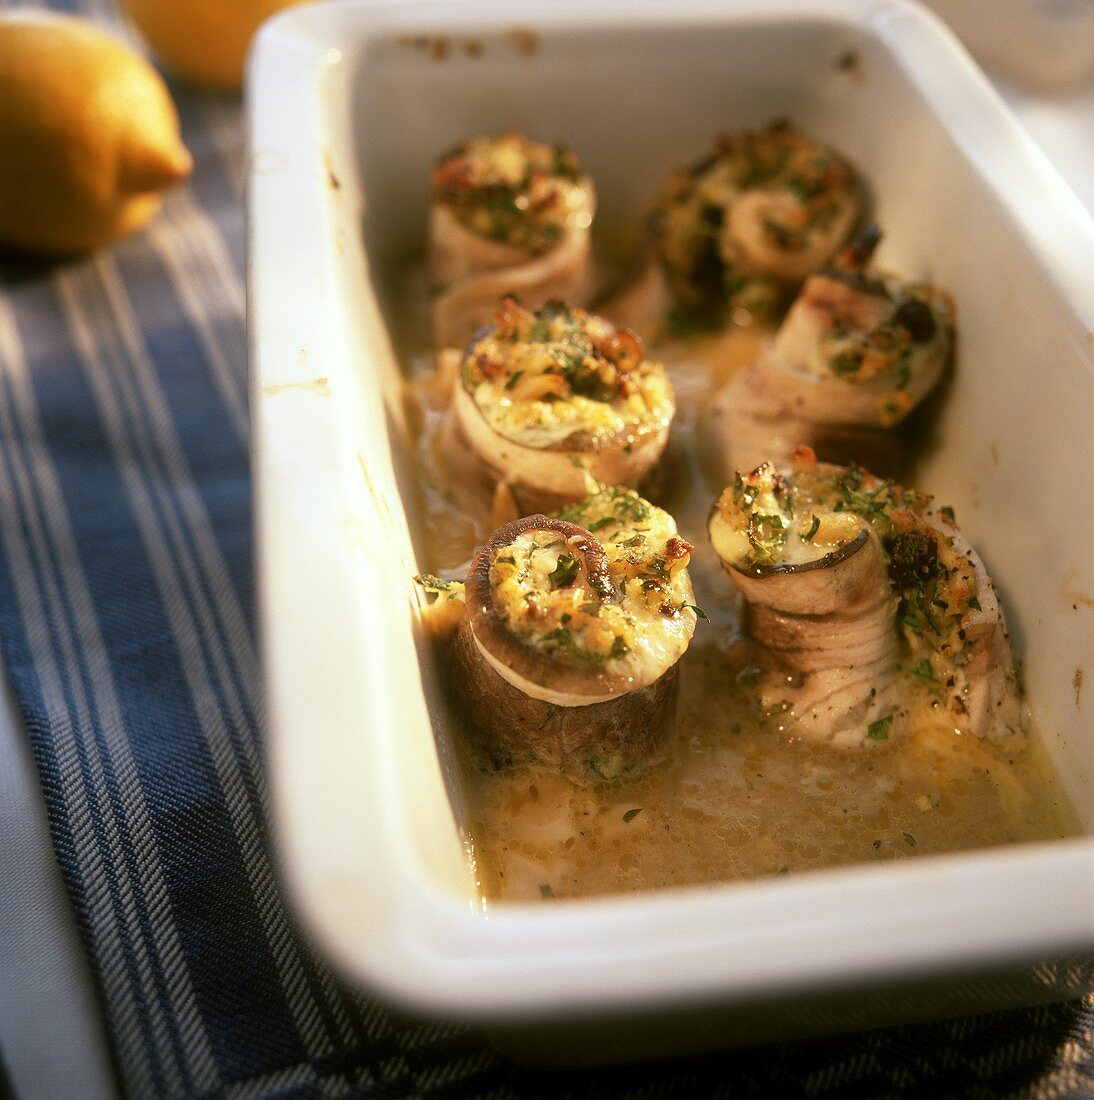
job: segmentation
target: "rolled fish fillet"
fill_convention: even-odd
[[[810,445],[823,460],[843,463],[856,461],[895,475],[901,470],[907,443],[889,430],[900,424],[937,384],[952,355],[955,311],[949,294],[927,283],[907,283],[867,267],[880,236],[875,229],[841,252],[833,266],[808,278],[773,340],[747,368],[732,379],[715,400],[711,409],[729,470],[751,469],[762,462],[785,463],[796,445]]]
[[[664,451],[676,401],[662,366],[646,359],[643,344],[636,335],[584,310],[551,303],[534,312],[508,297],[496,312],[493,324],[480,331],[466,348],[455,384],[448,429],[459,451],[470,457],[489,484],[507,483],[523,513],[554,510],[587,495],[590,476],[600,484],[636,485],[647,476]]]
[[[783,123],[765,129],[720,136],[712,153],[697,164],[673,176],[663,192],[654,217],[653,230],[663,278],[673,301],[687,311],[729,315],[737,308],[768,315],[807,276],[823,267],[850,236],[863,208],[863,187],[851,165],[835,150],[800,133]]]
[[[569,512],[581,521],[535,514],[499,528],[475,554],[466,580],[466,616],[452,643],[449,678],[478,750],[494,768],[526,764],[556,772],[582,784],[617,779],[653,760],[674,726],[679,660],[689,645],[696,619],[687,567],[692,548],[678,536],[672,518],[627,489],[604,489]]]
[[[749,631],[765,652],[769,665],[760,681],[761,703],[766,713],[777,714],[789,734],[846,748],[875,746],[907,732],[910,712],[925,706],[959,733],[996,741],[1022,733],[1025,717],[1018,693],[1002,612],[982,562],[954,525],[950,510],[931,508],[930,498],[874,477],[860,468],[818,463],[809,448],[802,448],[785,476],[767,464],[735,479],[715,504],[708,526],[712,544],[726,572],[747,603]]]
[[[515,130],[497,137],[477,137],[462,143],[444,157],[433,171],[429,240],[430,276],[439,289],[434,305],[434,336],[438,346],[462,346],[480,326],[489,321],[501,296],[512,293],[533,306],[557,298],[584,305],[594,291],[589,232],[596,209],[596,190],[574,155],[562,146],[536,143]]]

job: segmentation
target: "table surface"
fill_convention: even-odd
[[[0,681],[0,988],[0,1052],[13,1094],[20,1100],[110,1100],[117,1095],[100,1016],[83,952],[53,854],[39,781],[8,686]],[[999,79],[994,81],[1006,101],[1087,208],[1094,214],[1094,84],[1067,94],[1044,95]]]

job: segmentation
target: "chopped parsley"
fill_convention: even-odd
[[[580,563],[575,557],[567,553],[559,554],[555,569],[548,576],[553,589],[572,587],[580,568]]]
[[[573,646],[573,639],[571,633],[568,628],[561,626],[544,635],[542,639],[543,642],[557,642],[560,647],[566,647]]]
[[[449,581],[431,574],[422,574],[414,577],[413,581],[423,589],[430,605],[441,599],[450,600],[460,599],[463,592],[463,586],[461,582],[455,581]]]
[[[928,658],[923,658],[912,670],[915,675],[930,680],[934,680],[934,674],[932,665]]]
[[[884,479],[871,489],[863,489],[863,472],[860,466],[852,466],[839,478],[838,487],[842,498],[836,502],[834,511],[850,510],[868,520],[884,518],[889,507],[894,503],[891,491],[894,483]]]
[[[650,513],[649,507],[645,501],[635,493],[623,492],[616,494],[615,503],[615,513],[622,519],[629,519],[635,523],[640,523],[649,519]]]
[[[759,561],[772,559],[777,548],[785,544],[788,534],[786,521],[780,514],[750,513],[748,521],[747,537]]]
[[[443,592],[452,588],[454,582],[448,581],[431,574],[420,574],[413,578],[415,582],[428,591]]]
[[[553,655],[586,664],[600,664],[607,660],[616,659],[626,655],[629,649],[624,638],[617,635],[613,638],[612,646],[607,653],[593,651],[585,648],[578,643],[568,626],[561,625],[540,637],[539,643],[548,645]],[[569,615],[562,615],[563,624],[571,620]]]
[[[879,741],[887,740],[889,736],[889,731],[893,721],[893,715],[889,714],[869,724],[867,730],[867,737],[872,740]]]

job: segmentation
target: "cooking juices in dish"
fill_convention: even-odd
[[[514,293],[531,306],[556,298],[581,306],[593,291],[589,230],[596,210],[595,188],[573,154],[563,146],[539,143],[514,130],[497,137],[481,136],[464,142],[440,159],[432,175],[429,238],[430,275],[439,290],[432,309],[436,346],[462,346],[478,327],[490,320],[501,296]]]
[[[468,474],[477,471],[492,486],[504,482],[524,514],[556,508],[585,496],[588,476],[608,485],[636,485],[650,472],[664,451],[676,402],[662,365],[647,359],[642,341],[631,332],[584,310],[552,302],[533,312],[509,296],[495,306],[493,322],[479,331],[462,354],[447,353],[452,366],[458,365],[448,429],[453,457]]]
[[[952,309],[944,292],[873,272],[870,239],[833,260],[860,214],[862,187],[842,156],[783,126],[722,140],[715,156],[667,192],[681,207],[663,268],[680,304],[729,319],[745,300],[752,318],[806,279],[802,294],[765,352],[753,329],[653,344],[645,382],[646,349],[627,329],[559,303],[535,311],[512,300],[493,304],[493,323],[430,379],[419,329],[405,340],[421,428],[419,475],[428,531],[427,566],[450,579],[424,578],[466,764],[470,844],[486,900],[551,898],[735,879],[1064,835],[1078,828],[1034,738],[1027,737],[1001,614],[987,574],[943,507],[855,466],[831,466],[800,450],[796,465],[779,469],[790,448],[749,472],[726,471],[726,446],[709,413],[766,354],[791,365],[791,387],[839,388],[880,413],[870,428],[897,421],[929,388],[949,354]],[[603,450],[572,445],[595,436],[600,417],[623,473],[592,467]],[[484,472],[508,491],[508,509],[465,486]],[[670,480],[655,476],[673,406]],[[575,431],[577,399],[599,403],[595,416]],[[505,448],[532,443],[537,460],[524,467]],[[598,482],[642,480],[649,499]],[[785,214],[798,232],[773,228]]]

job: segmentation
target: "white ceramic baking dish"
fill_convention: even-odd
[[[261,625],[277,837],[289,890],[315,940],[350,978],[413,1009],[527,1029],[546,1056],[567,1040],[571,1058],[614,1056],[867,1024],[1082,992],[1088,970],[1030,963],[1087,958],[1094,943],[1094,684],[1081,688],[1094,654],[1094,504],[1087,484],[1094,466],[1094,225],[950,34],[924,9],[895,0],[683,0],[679,2],[379,3],[349,1],[292,9],[264,29],[250,65],[249,298]],[[479,905],[460,830],[460,793],[450,771],[445,714],[416,624],[412,586],[416,513],[396,362],[382,308],[389,266],[424,236],[427,174],[435,155],[466,135],[514,126],[571,143],[598,183],[603,223],[633,223],[667,171],[706,147],[712,134],[782,116],[846,151],[872,181],[890,267],[931,277],[953,290],[960,307],[960,365],[920,479],[954,506],[1000,584],[1038,725],[1087,835],[1065,841],[819,872],[755,883],[536,905]],[[607,1047],[589,1020],[616,1025],[623,1044]],[[649,1026],[652,1012],[686,1021],[683,1030]]]

